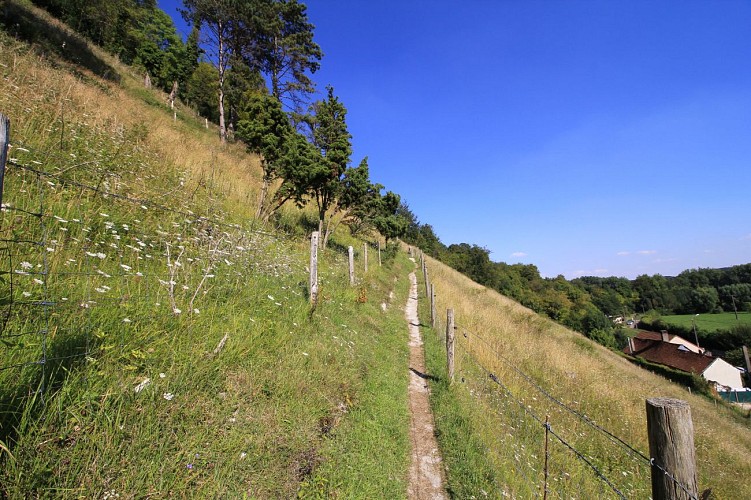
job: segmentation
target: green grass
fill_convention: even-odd
[[[659,317],[668,324],[672,324],[691,329],[695,317],[696,328],[701,331],[706,332],[712,332],[720,330],[727,331],[737,325],[751,325],[751,312],[738,312],[738,318],[733,311],[713,314],[701,314],[698,316],[692,314],[686,315],[669,315]]]
[[[434,378],[429,380],[431,409],[434,413],[436,434],[445,467],[447,479],[447,489],[452,498],[467,498],[496,497],[501,489],[500,481],[489,457],[487,448],[473,422],[482,410],[472,400],[461,381],[449,384],[446,363],[445,336],[432,328],[422,327],[421,332],[425,350],[426,373]],[[423,325],[430,318],[429,299],[420,293],[419,302],[419,316]],[[424,290],[424,282],[418,284],[418,290]],[[418,277],[422,279],[422,274],[418,272]]]
[[[11,498],[150,497],[230,498],[353,497],[405,497],[409,453],[407,389],[407,334],[400,303],[406,302],[408,261],[403,253],[379,268],[373,251],[367,276],[358,253],[358,286],[349,286],[346,257],[338,249],[363,244],[341,231],[320,255],[320,302],[313,312],[307,298],[308,231],[289,224],[295,238],[252,221],[254,165],[238,147],[218,145],[213,133],[191,123],[173,122],[157,95],[142,90],[123,72],[123,87],[78,78],[39,57],[22,44],[0,32],[0,72],[0,109],[11,118],[13,162],[43,171],[45,175],[12,165],[6,173],[0,236],[7,241],[0,250],[3,316],[0,373],[0,496]],[[303,221],[308,218],[292,211],[281,214],[284,221]],[[380,308],[393,289],[398,303],[385,311]]]

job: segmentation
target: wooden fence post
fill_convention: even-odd
[[[309,286],[310,300],[314,305],[317,301],[318,287],[318,245],[319,233],[315,230],[311,236],[310,263],[310,275]]]
[[[454,333],[455,329],[454,322],[454,309],[447,309],[446,343],[447,353],[447,370],[450,383],[453,382],[454,376]]]
[[[10,138],[10,122],[8,117],[1,113],[0,114],[0,206],[2,205],[4,178],[7,156],[7,151]]]
[[[364,264],[364,273],[368,273],[368,246],[367,242],[363,244]]]
[[[354,261],[354,250],[352,246],[349,246],[348,249],[349,271],[350,285],[354,286],[355,282]]]
[[[431,284],[430,289],[430,296],[431,324],[431,328],[435,328],[436,322],[436,299],[435,288],[434,284]]]
[[[693,428],[690,407],[686,401],[668,398],[651,398],[646,401],[647,427],[650,454],[652,465],[651,470],[652,498],[656,500],[671,499],[687,499],[698,498],[698,491]]]

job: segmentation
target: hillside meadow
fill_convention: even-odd
[[[0,111],[11,119],[11,141],[2,210],[2,342],[0,352],[0,496],[11,498],[141,498],[154,496],[251,498],[404,496],[409,456],[406,328],[400,305],[407,300],[409,262],[403,253],[384,252],[381,267],[373,250],[366,275],[362,253],[357,253],[357,286],[349,285],[345,247],[364,244],[341,230],[320,257],[320,301],[312,309],[307,294],[310,216],[295,209],[284,212],[275,226],[264,227],[252,219],[261,177],[257,159],[238,145],[220,145],[215,131],[189,110],[178,106],[174,116],[161,93],[141,88],[140,77],[93,47],[87,49],[117,72],[119,81],[104,79],[0,32]]]
[[[648,462],[587,422],[600,426],[647,458],[649,454],[646,430],[645,400],[654,397],[672,397],[690,403],[694,427],[700,492],[710,488],[718,498],[745,498],[751,495],[751,488],[744,479],[751,473],[751,431],[747,414],[705,397],[693,395],[687,389],[631,364],[622,356],[527,309],[428,257],[429,278],[436,290],[439,324],[432,333],[433,368],[445,382],[444,334],[446,309],[454,309],[456,325],[456,382],[450,387],[467,407],[458,409],[437,397],[437,427],[448,465],[450,487],[460,490],[467,476],[454,475],[461,467],[452,467],[451,460],[462,461],[466,454],[474,458],[479,475],[476,479],[486,491],[494,486],[509,497],[538,495],[543,479],[544,421],[547,416],[552,429],[589,460],[625,497],[642,498],[650,495]],[[619,496],[566,446],[559,444],[551,449],[550,488],[562,497]],[[455,429],[443,427],[443,422],[452,427],[460,423],[467,434],[458,436]],[[443,416],[440,407],[449,408]],[[490,380],[491,373],[499,382]]]
[[[0,111],[11,118],[12,138],[0,225],[3,325],[0,348],[0,495],[10,498],[142,498],[146,497],[227,498],[405,498],[409,457],[408,347],[403,308],[408,292],[408,274],[415,266],[403,251],[384,252],[382,267],[371,250],[368,273],[357,251],[357,285],[349,286],[345,249],[364,245],[341,228],[322,255],[320,303],[312,309],[307,296],[308,235],[316,222],[309,212],[288,208],[273,225],[263,226],[253,220],[260,187],[260,163],[239,144],[220,145],[217,132],[184,106],[169,111],[164,94],[144,89],[139,75],[79,39],[100,64],[117,73],[106,78],[0,32]],[[618,355],[429,259],[427,268],[438,295],[439,325],[431,330],[423,285],[420,289],[420,312],[438,436],[448,473],[449,491],[455,498],[540,496],[546,475],[549,490],[562,498],[614,496],[614,489],[572,452],[578,449],[614,487],[637,499],[649,496],[649,464],[599,430],[604,428],[646,455],[645,398],[668,395],[690,402],[695,425],[700,489],[711,488],[718,498],[749,498],[751,436],[746,415],[637,368]],[[457,325],[457,374],[453,385],[446,379],[442,336],[446,308],[455,309]],[[544,419],[562,439],[546,438]],[[549,442],[549,467],[544,467],[545,441]]]

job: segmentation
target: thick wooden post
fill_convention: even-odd
[[[653,398],[646,400],[647,428],[651,461],[652,496],[654,500],[672,499],[687,499],[698,498],[698,491],[693,428],[690,407],[686,401],[668,398]]]
[[[431,328],[435,328],[436,322],[436,301],[435,288],[434,284],[431,284],[430,289],[430,299],[431,321]]]
[[[317,301],[318,289],[318,244],[319,234],[316,230],[311,236],[310,263],[310,275],[309,286],[310,300],[314,305]]]
[[[363,246],[364,264],[364,272],[367,273],[368,271],[368,244],[364,242]]]
[[[352,246],[349,246],[348,249],[349,271],[350,285],[354,285],[355,283],[354,260],[354,250]]]
[[[7,151],[10,138],[10,122],[8,117],[1,113],[0,114],[0,205],[2,205],[4,178],[7,156]]]
[[[446,343],[447,353],[447,369],[449,380],[449,382],[453,382],[454,376],[454,334],[455,330],[454,321],[454,309],[447,309]]]

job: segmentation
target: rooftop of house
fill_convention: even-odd
[[[632,338],[633,350],[631,345],[626,346],[623,350],[624,353],[640,357],[648,361],[664,365],[687,372],[699,374],[703,373],[716,358],[692,352],[682,345],[661,341],[660,334],[656,334],[658,339],[647,338],[647,339],[636,337]]]

